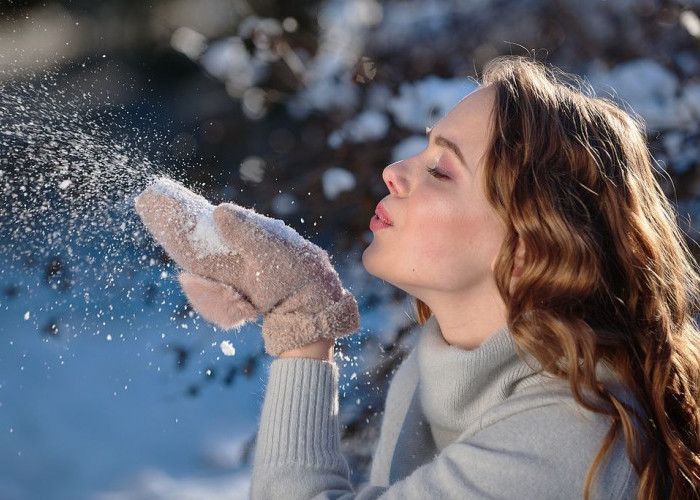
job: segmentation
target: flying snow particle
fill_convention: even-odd
[[[26,311],[24,315],[24,320],[29,320],[30,316],[30,312],[28,311]]]
[[[222,352],[225,356],[234,356],[236,351],[235,352],[235,348],[230,341],[226,340],[220,343],[220,347]]]
[[[68,179],[66,179],[61,182],[58,187],[62,190],[66,190],[68,188],[72,185],[72,181]]]

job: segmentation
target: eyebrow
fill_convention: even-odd
[[[453,142],[441,135],[437,135],[434,139],[435,144],[446,148],[452,151],[458,158],[465,168],[468,168],[467,164],[461,151],[457,145]],[[426,128],[426,134],[429,141],[431,137],[432,128]]]

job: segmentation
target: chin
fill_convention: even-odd
[[[366,271],[370,274],[376,277],[381,278],[377,271],[378,271],[376,263],[372,257],[371,243],[364,251],[362,255],[362,263]]]
[[[413,295],[417,288],[407,283],[394,273],[393,277],[388,267],[380,262],[378,262],[376,256],[372,256],[372,251],[367,248],[362,255],[362,263],[366,271],[373,276],[386,282],[397,288],[398,288],[411,295]]]
[[[389,283],[394,284],[390,276],[392,268],[391,263],[384,255],[371,245],[365,249],[362,255],[362,263],[366,271],[373,276]]]

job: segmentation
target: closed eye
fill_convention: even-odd
[[[440,180],[446,180],[450,177],[446,175],[441,172],[435,167],[426,167],[427,170],[429,174],[436,178]]]

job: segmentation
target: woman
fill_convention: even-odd
[[[160,181],[137,198],[137,209],[149,229],[184,270],[180,281],[192,305],[207,319],[227,328],[262,314],[266,349],[280,358],[272,363],[258,437],[252,488],[253,498],[700,498],[700,339],[695,319],[700,275],[656,178],[641,126],[608,100],[587,96],[561,74],[534,61],[509,56],[492,61],[484,71],[482,84],[433,127],[426,151],[387,167],[382,175],[389,190],[370,223],[375,238],[362,256],[366,270],[415,296],[422,330],[418,344],[392,379],[369,486],[356,493],[351,489],[346,462],[340,453],[337,413],[337,368],[333,362],[333,339],[357,329],[357,305],[340,283],[325,253],[284,226],[231,203],[215,207],[181,187]]]

